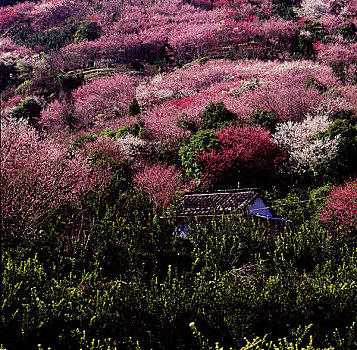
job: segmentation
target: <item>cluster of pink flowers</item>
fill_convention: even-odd
[[[1,152],[1,199],[2,229],[11,232],[25,232],[30,233],[38,229],[38,225],[54,211],[66,204],[71,204],[79,203],[82,197],[91,189],[95,187],[101,188],[109,178],[109,169],[104,167],[92,167],[90,160],[82,156],[79,152],[71,151],[49,139],[41,140],[37,132],[31,127],[20,121],[5,119],[2,123]]]
[[[167,166],[160,163],[151,165],[147,164],[143,165],[137,173],[134,179],[135,188],[150,200],[158,210],[164,209],[171,201],[177,197],[179,193],[185,190],[185,187],[180,179],[180,172],[176,170],[174,166]]]
[[[318,49],[318,59],[325,63],[329,64],[337,61],[342,60],[347,64],[351,64],[357,62],[357,43],[350,43],[343,41],[345,40],[340,40],[340,42],[321,44]]]
[[[147,113],[142,118],[155,138],[161,139],[166,138],[181,137],[186,134],[176,125],[181,115],[185,114],[195,122],[199,123],[199,116],[210,102],[217,102],[221,99],[227,108],[237,115],[237,121],[248,121],[250,113],[256,108],[266,109],[274,112],[281,122],[292,121],[302,121],[310,109],[316,107],[326,99],[319,87],[327,91],[333,88],[341,87],[341,83],[334,75],[329,66],[303,61],[299,61],[283,63],[275,62],[243,61],[238,63],[221,60],[217,61],[209,61],[203,64],[195,63],[174,72],[157,76],[151,80],[138,86],[136,92],[140,104],[148,109]],[[309,77],[315,81],[316,85],[307,86]]]
[[[31,49],[27,48],[24,46],[20,46],[14,43],[10,38],[6,37],[1,37],[0,40],[0,59],[5,62],[14,62],[19,59],[24,59],[29,57],[33,55],[33,51]]]
[[[38,4],[32,9],[30,17],[33,19],[32,26],[38,31],[42,31],[50,28],[63,26],[67,24],[68,18],[71,18],[75,21],[86,17],[88,13],[88,8],[79,1],[71,0],[58,0],[54,1],[50,0],[46,0]]]
[[[90,60],[100,63],[102,59],[120,62],[130,62],[133,58],[153,60],[158,59],[162,54],[171,50],[171,54],[178,56],[187,54],[200,57],[205,51],[217,43],[221,22],[229,17],[232,12],[228,9],[217,9],[208,13],[194,8],[190,5],[182,5],[182,1],[163,1],[160,5],[151,3],[150,5],[144,6],[135,3],[123,7],[120,18],[114,22],[102,19],[97,19],[103,26],[103,34],[98,40],[90,42],[86,41],[75,44],[70,44],[61,50],[66,58],[67,64],[74,67],[83,65]]]
[[[127,114],[128,108],[131,101],[135,96],[135,90],[134,86],[135,78],[127,74],[116,74],[115,76],[95,80],[84,85],[79,88],[72,93],[76,116],[78,126],[88,126],[88,124],[96,122],[95,121],[99,114],[103,118],[111,118],[115,116],[122,116]]]
[[[40,141],[36,131],[20,122],[5,120],[3,162],[5,190],[14,201],[17,196],[14,185],[29,187],[21,195],[35,198],[27,211],[34,217],[40,217],[33,203],[44,203],[38,191],[53,192],[50,203],[74,202],[96,182],[87,157],[95,148],[119,162],[124,158],[137,161],[152,144],[168,139],[172,140],[190,137],[190,131],[185,130],[177,124],[181,117],[199,127],[201,114],[210,103],[222,101],[228,110],[234,113],[238,122],[251,122],[252,112],[258,108],[273,112],[279,123],[274,137],[260,127],[227,127],[215,132],[222,148],[203,152],[197,155],[207,178],[215,173],[227,176],[241,168],[253,169],[258,159],[261,172],[277,166],[274,157],[279,158],[278,146],[286,151],[290,157],[291,169],[313,164],[336,153],[338,138],[324,141],[310,138],[330,125],[330,113],[316,113],[317,108],[332,99],[338,100],[342,108],[356,108],[357,43],[340,27],[357,25],[357,6],[354,0],[301,0],[290,1],[295,7],[294,11],[300,17],[299,21],[284,20],[276,16],[277,2],[272,0],[165,0],[95,1],[87,2],[72,0],[44,0],[40,2],[25,2],[0,9],[0,57],[2,61],[19,69],[20,80],[32,85],[27,89],[58,93],[60,82],[56,80],[57,73],[77,68],[109,66],[113,63],[135,63],[135,60],[152,64],[189,63],[180,69],[146,78],[125,74],[116,74],[90,81],[68,94],[65,101],[60,100],[64,94],[49,97],[41,115],[42,136],[52,136]],[[101,27],[99,39],[75,42],[74,38],[56,54],[43,54],[41,46],[33,50],[17,44],[8,36],[24,25],[29,32],[39,34],[53,28],[60,28],[88,20],[94,21]],[[107,126],[117,130],[124,125],[132,125],[137,117],[128,116],[128,107],[134,96],[138,100],[141,110],[141,119],[148,130],[151,140],[144,140],[130,134],[118,139],[102,136],[83,145],[81,153],[75,152],[67,160],[65,148],[52,140],[56,133],[77,135],[83,131],[100,132]],[[158,208],[164,207],[182,187],[178,170],[161,164],[147,165],[137,173],[135,181],[137,188],[148,195]],[[310,40],[314,34],[306,28],[318,19],[329,40],[312,40],[315,61],[293,60],[282,62],[295,50],[297,36]],[[8,117],[13,107],[23,100],[25,96],[13,96],[15,87],[10,87],[6,93],[4,117]],[[229,61],[221,58],[230,56],[244,58],[239,61]],[[52,80],[47,78],[52,67],[57,68]],[[64,175],[78,182],[66,182]],[[25,88],[16,91],[25,95]],[[45,167],[52,170],[52,175],[45,171]],[[51,66],[48,62],[58,60]],[[20,196],[16,203],[22,203]]]
[[[45,109],[41,113],[41,118],[40,123],[44,131],[51,134],[55,132],[64,132],[68,129],[68,125],[65,121],[64,118],[65,107],[63,103],[60,103],[57,99],[47,105]]]
[[[298,28],[297,24],[291,21],[280,20],[275,18],[259,19],[258,13],[263,13],[268,17],[272,14],[273,5],[267,1],[254,3],[245,1],[236,7],[233,2],[227,1],[213,2],[209,12],[207,6],[198,6],[194,3],[184,4],[178,0],[173,1],[162,1],[158,4],[147,2],[140,4],[136,1],[125,4],[115,5],[111,2],[105,5],[106,10],[91,16],[101,25],[103,35],[97,40],[70,44],[61,50],[66,59],[66,64],[70,67],[77,67],[85,65],[89,60],[100,64],[103,60],[128,63],[134,58],[154,61],[164,57],[179,60],[199,58],[216,51],[220,54],[227,50],[236,50],[244,52],[245,48],[238,47],[243,43],[252,42],[261,46],[267,46],[283,59],[286,55],[286,51],[290,45],[290,39]],[[120,13],[120,17],[115,17],[114,13]]]

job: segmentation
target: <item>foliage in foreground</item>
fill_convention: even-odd
[[[1,323],[1,338],[6,349],[37,348],[37,344],[42,344],[40,348],[63,349],[139,348],[144,349],[190,348],[195,349],[221,348],[288,349],[295,345],[302,349],[328,348],[353,349],[357,342],[353,330],[356,313],[357,288],[356,233],[351,231],[337,237],[316,223],[302,220],[297,216],[293,224],[276,228],[275,236],[271,235],[269,225],[244,214],[214,219],[203,228],[194,220],[190,222],[190,236],[173,235],[174,227],[169,218],[160,220],[157,215],[142,210],[126,221],[115,217],[115,212],[109,212],[88,232],[66,232],[54,226],[33,242],[29,239],[26,248],[9,247],[2,253],[3,281]],[[309,335],[299,339],[304,329]]]

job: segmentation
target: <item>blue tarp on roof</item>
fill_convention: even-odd
[[[276,220],[288,222],[292,222],[291,220],[280,218],[274,217],[270,211],[263,202],[259,196],[258,199],[257,197],[251,206],[250,205],[249,211],[252,215],[273,220]]]

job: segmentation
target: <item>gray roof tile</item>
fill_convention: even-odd
[[[179,202],[179,209],[178,216],[187,216],[191,215],[200,216],[208,216],[216,214],[229,214],[230,212],[243,209],[253,202],[260,194],[259,190],[255,188],[241,188],[243,189],[231,190],[225,190],[209,193],[189,193],[184,195]]]

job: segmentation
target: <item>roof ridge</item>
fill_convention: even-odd
[[[237,189],[227,189],[217,190],[209,192],[187,192],[183,194],[183,196],[190,195],[198,195],[196,196],[207,195],[219,194],[230,193],[238,193],[253,192],[260,193],[262,190],[258,188],[241,188]]]

